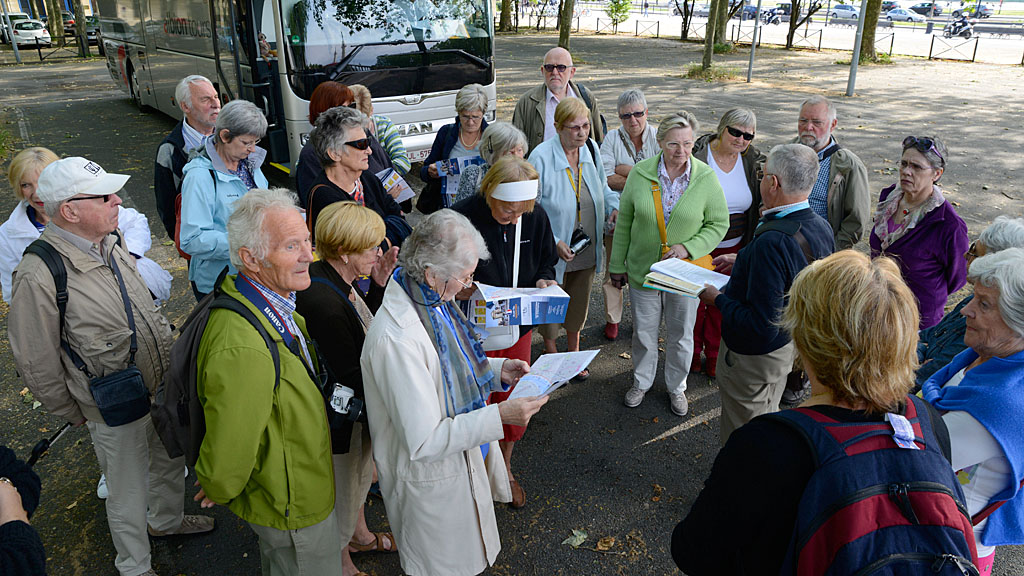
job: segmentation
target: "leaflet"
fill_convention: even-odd
[[[477,282],[477,291],[469,304],[469,320],[475,324],[488,327],[558,323],[564,322],[570,297],[557,284],[544,288],[516,288],[496,287]]]
[[[457,194],[460,179],[462,174],[468,166],[475,165],[479,165],[484,163],[483,159],[479,156],[473,156],[471,157],[459,157],[438,161],[435,165],[442,184],[442,197],[445,207],[451,207]]]
[[[402,176],[396,172],[393,168],[387,168],[376,174],[378,178],[382,183],[386,191],[399,203],[412,198],[415,196],[415,192]]]
[[[510,395],[508,399],[545,395],[549,394],[570,380],[588,366],[598,354],[598,350],[547,354],[541,355],[531,367],[530,373],[521,378]]]

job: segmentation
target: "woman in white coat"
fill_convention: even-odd
[[[511,501],[509,478],[497,442],[503,438],[502,424],[524,426],[546,401],[546,397],[517,398],[489,406],[485,402],[491,391],[504,391],[530,369],[523,360],[487,359],[467,319],[451,301],[460,290],[470,287],[478,260],[490,257],[483,239],[466,217],[445,208],[424,219],[404,243],[395,272],[365,340],[361,360],[368,418],[383,499],[398,545],[403,570],[410,575],[477,575],[494,562],[500,547],[492,500]]]
[[[0,283],[4,302],[10,302],[14,270],[20,262],[24,251],[28,245],[38,238],[49,219],[36,193],[38,179],[43,168],[60,158],[47,148],[33,147],[19,152],[12,160],[9,170],[9,179],[16,196],[20,201],[6,222],[0,225]],[[147,218],[136,210],[120,207],[119,212],[119,227],[129,251],[136,259],[137,268],[158,303],[169,299],[172,277],[155,262],[143,256],[151,246],[151,236]]]

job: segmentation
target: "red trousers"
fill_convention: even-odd
[[[512,347],[502,350],[485,352],[486,356],[493,358],[501,358],[518,359],[530,363],[531,357],[532,329],[523,334],[519,340]],[[507,425],[503,425],[504,436],[503,441],[514,442],[521,440],[527,427]],[[488,399],[488,404],[495,404],[506,400],[514,389],[514,386],[506,392],[493,392]],[[500,373],[495,376],[500,377]]]
[[[707,359],[707,366],[713,366],[717,360],[721,335],[721,313],[716,306],[699,303],[693,334],[694,347],[693,352],[693,360],[699,359],[702,351]],[[743,245],[737,245],[732,247],[717,249],[710,253],[713,258],[721,255],[737,253]]]

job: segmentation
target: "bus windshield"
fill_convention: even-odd
[[[277,44],[286,50],[290,83],[298,96],[307,100],[318,83],[329,80],[366,86],[374,97],[397,96],[458,89],[469,83],[489,84],[494,80],[490,0],[280,0],[286,38]]]

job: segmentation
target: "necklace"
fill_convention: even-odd
[[[471,144],[464,139],[461,129],[460,131],[459,138],[460,141],[467,150],[471,150],[479,140],[480,136],[479,131]]]

